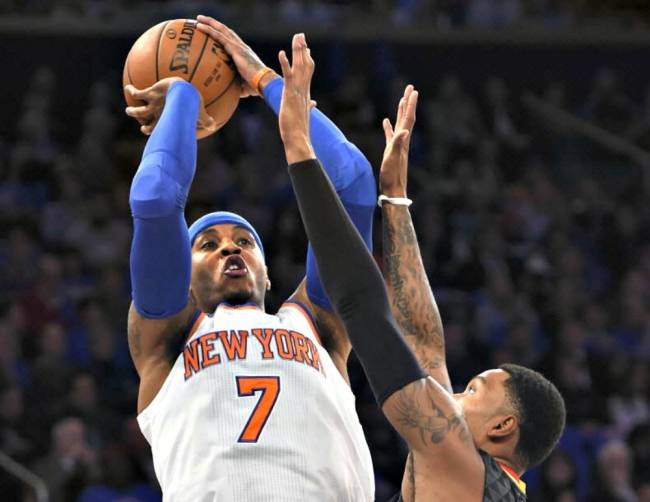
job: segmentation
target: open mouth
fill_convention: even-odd
[[[246,275],[248,271],[246,265],[244,261],[240,256],[236,255],[230,255],[226,260],[223,271],[223,274],[234,278],[238,277],[242,277]]]

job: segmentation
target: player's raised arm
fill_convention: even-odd
[[[400,333],[390,309],[388,297],[380,271],[336,196],[332,186],[313,154],[308,138],[309,85],[313,63],[303,36],[294,39],[291,67],[283,53],[280,58],[286,81],[279,121],[291,178],[307,234],[313,245],[325,288],[337,312],[342,319],[354,348],[363,366],[373,391],[385,414],[416,454],[422,454],[434,477],[445,481],[444,492],[435,490],[428,495],[445,494],[447,500],[478,499],[482,492],[484,469],[480,456],[475,448],[460,406],[442,386],[423,372]],[[408,131],[401,131],[396,139],[398,143],[407,139]]]
[[[310,111],[310,137],[313,148],[335,188],[346,210],[369,249],[372,244],[372,223],[376,197],[375,181],[370,164],[358,148],[348,140],[332,121],[316,108]],[[276,73],[265,65],[248,45],[231,29],[212,18],[205,16],[197,16],[197,28],[218,41],[231,56],[242,78],[245,82],[243,96],[252,95],[260,95],[275,112],[279,112],[282,93],[285,83]],[[307,291],[310,302],[327,309],[332,309],[322,287],[312,250],[310,245],[307,257]]]
[[[191,253],[188,231],[184,216],[184,208],[195,171],[196,159],[196,126],[200,116],[209,125],[199,94],[192,85],[178,79],[171,78],[162,80],[148,89],[140,91],[130,86],[126,89],[134,98],[145,101],[145,106],[127,109],[127,114],[147,124],[142,126],[141,132],[152,135],[147,142],[140,164],[132,182],[129,200],[133,218],[134,230],[130,260],[133,302],[129,315],[128,332],[130,352],[141,379],[137,410],[143,410],[157,393],[168,371],[167,356],[172,341],[189,322],[196,308],[188,302],[191,271]]]
[[[380,200],[382,209],[383,271],[389,294],[392,311],[409,345],[414,352],[420,365],[448,391],[452,391],[450,380],[445,360],[445,348],[442,321],[425,271],[409,209],[410,201],[407,197],[407,181],[409,148],[411,135],[415,121],[418,92],[409,84],[400,100],[394,129],[387,117],[383,122],[386,144],[379,176]],[[409,134],[404,138],[400,137],[405,132]]]

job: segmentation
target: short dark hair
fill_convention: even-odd
[[[551,452],[558,441],[564,428],[566,417],[566,412],[564,400],[554,384],[538,372],[528,368],[514,364],[502,364],[499,368],[507,372],[510,376],[505,382],[507,397],[513,406],[519,422],[520,435],[516,450],[518,460],[522,468],[527,468],[541,463]]]

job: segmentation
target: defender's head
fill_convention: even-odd
[[[193,223],[189,229],[189,235],[192,248],[192,262],[191,293],[200,309],[206,312],[213,312],[219,303],[226,302],[233,305],[253,302],[263,308],[265,291],[270,287],[262,243],[253,226],[244,218],[234,213],[222,211],[207,214]]]
[[[540,463],[548,456],[557,442],[564,428],[566,415],[564,400],[555,386],[541,374],[533,370],[513,364],[503,364],[498,369],[488,370],[471,379],[463,393],[454,395],[462,407],[476,446],[494,456],[510,460],[521,471]]]

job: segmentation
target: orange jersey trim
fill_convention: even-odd
[[[518,476],[516,472],[506,465],[498,461],[497,463],[511,479],[522,493],[526,495],[526,483]]]
[[[186,338],[186,342],[189,341],[194,334],[197,330],[202,321],[205,317],[205,312],[201,312],[192,325],[192,326]]]
[[[281,308],[290,307],[295,309],[302,314],[302,315],[307,321],[318,343],[318,344],[322,346],[322,343],[320,337],[311,317],[310,313],[306,310],[304,306],[299,303],[291,302],[287,302],[282,304]]]

